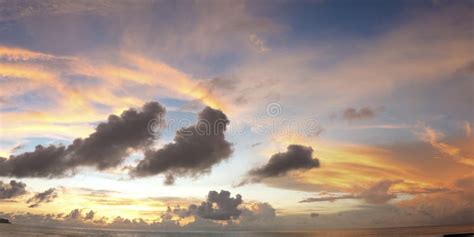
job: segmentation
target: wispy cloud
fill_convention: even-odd
[[[418,127],[419,127],[418,135],[421,140],[430,144],[442,154],[447,156],[453,159],[457,162],[464,164],[474,166],[474,158],[469,156],[465,154],[465,149],[463,152],[463,148],[452,145],[442,141],[445,136],[442,132],[436,130],[421,123]],[[472,138],[468,137],[467,140],[472,140]]]
[[[28,208],[34,208],[38,207],[41,203],[47,203],[51,202],[58,197],[58,194],[56,189],[54,188],[50,188],[50,189],[43,191],[45,192],[40,192],[36,193],[33,197],[29,198],[26,203],[29,204]]]

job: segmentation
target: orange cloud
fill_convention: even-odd
[[[36,214],[49,214],[53,209],[56,214],[63,213],[67,213],[71,210],[79,207],[84,209],[93,210],[99,213],[103,216],[109,219],[119,216],[130,218],[143,218],[150,223],[158,219],[161,214],[167,210],[168,206],[172,207],[179,206],[186,207],[191,204],[200,203],[202,199],[192,198],[168,197],[149,197],[141,198],[133,197],[123,193],[114,191],[77,188],[67,188],[62,187],[57,188],[59,197],[52,202],[45,203],[34,209],[27,208],[26,200],[28,199],[28,195],[24,197],[16,199],[11,202],[0,202],[0,208],[5,212],[17,212],[24,209]]]
[[[93,65],[84,61],[74,64],[73,69],[76,73],[89,76],[100,78],[106,81],[110,87],[120,87],[123,81],[130,81],[141,85],[164,88],[183,97],[198,100],[211,107],[223,110],[227,113],[230,108],[219,99],[211,94],[209,90],[201,85],[198,80],[194,80],[189,76],[162,62],[152,60],[136,54],[124,53],[122,55],[124,63],[128,67],[109,64],[103,64]]]
[[[462,154],[462,148],[441,141],[445,136],[442,132],[434,130],[433,128],[420,124],[421,130],[418,134],[421,140],[429,143],[430,144],[441,153],[446,155],[456,161],[467,165],[474,166],[474,157],[469,157]],[[465,134],[469,134],[469,130],[470,126],[468,126]],[[467,140],[472,140],[469,135]]]
[[[471,124],[467,121],[466,120],[463,124],[463,128],[465,132],[467,138],[470,138],[472,135],[472,129]]]
[[[4,58],[4,59],[16,61],[22,61],[38,59],[43,60],[49,60],[57,57],[52,55],[33,51],[28,50],[20,48],[14,48],[2,46],[0,44],[0,59]]]
[[[227,107],[217,98],[211,95],[208,90],[200,85],[198,81],[193,80],[185,74],[161,62],[155,62],[135,54],[124,54],[126,59],[138,68],[153,78],[155,83],[165,87],[189,97],[200,100],[205,104],[216,109],[220,109],[229,112]]]
[[[198,81],[192,79],[185,74],[163,63],[152,61],[138,55],[123,54],[121,58],[122,64],[106,64],[96,63],[83,58],[59,57],[23,49],[2,47],[2,55],[7,62],[0,61],[0,76],[9,79],[1,82],[9,87],[18,89],[6,95],[7,100],[14,95],[23,95],[33,89],[37,89],[40,93],[53,101],[54,106],[43,108],[31,108],[27,105],[18,107],[19,111],[5,111],[1,113],[0,124],[0,131],[4,139],[15,140],[30,136],[66,139],[85,136],[92,131],[91,123],[102,121],[108,113],[119,113],[128,108],[141,105],[152,96],[156,96],[158,90],[154,90],[154,94],[148,95],[129,91],[124,82],[132,82],[149,88],[163,88],[169,91],[171,96],[202,101],[203,103],[215,108],[226,109],[223,103],[215,97]],[[112,111],[101,111],[95,108],[95,104],[108,105]],[[69,79],[71,75],[88,77],[82,81],[75,80],[73,84]],[[56,59],[64,67],[56,67],[48,59]],[[2,151],[4,157],[9,157],[9,151]],[[27,82],[28,88],[23,87],[24,83]],[[19,80],[23,83],[15,85]]]
[[[468,172],[469,167],[446,159],[432,159],[433,151],[428,149],[421,143],[381,146],[341,143],[332,141],[296,136],[276,135],[273,139],[274,143],[281,149],[290,144],[297,144],[313,146],[315,156],[320,160],[321,168],[304,172],[295,172],[288,177],[270,179],[265,181],[268,186],[308,191],[323,191],[346,192],[351,193],[361,191],[365,187],[369,186],[382,179],[391,180],[404,180],[394,186],[392,191],[412,193],[416,190],[433,190],[443,188],[449,188],[450,183],[464,173]],[[461,154],[468,151],[463,145]],[[433,170],[439,170],[436,176],[432,175]],[[275,153],[274,148],[270,153]]]

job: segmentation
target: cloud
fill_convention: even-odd
[[[239,193],[235,197],[231,197],[230,191],[222,190],[220,192],[214,191],[209,191],[206,201],[203,201],[200,205],[195,204],[191,204],[186,208],[182,208],[179,206],[172,208],[168,207],[167,211],[160,217],[164,220],[172,220],[173,216],[177,216],[178,220],[187,218],[192,216],[208,220],[219,221],[234,220],[239,219],[240,215],[244,212],[247,217],[249,214],[250,210],[245,209],[239,209],[239,207],[243,202],[242,197]]]
[[[319,202],[323,202],[328,201],[333,202],[337,200],[350,199],[361,199],[370,204],[383,204],[392,199],[397,197],[395,193],[388,192],[393,185],[403,182],[400,180],[382,180],[355,194],[333,195],[325,196],[314,198],[308,198],[299,202],[302,203]]]
[[[151,144],[156,134],[149,131],[149,123],[152,121],[161,121],[166,110],[158,102],[151,102],[144,105],[141,111],[130,109],[123,112],[120,116],[114,115],[110,115],[107,122],[101,123],[97,126],[95,132],[91,134],[85,139],[79,138],[75,139],[72,144],[68,146],[60,145],[52,145],[45,147],[38,145],[33,152],[27,152],[17,155],[10,156],[8,159],[0,157],[0,176],[21,177],[59,177],[67,175],[75,171],[76,168],[83,166],[94,167],[99,170],[103,170],[119,166],[129,154],[131,150],[136,150],[143,149]]]
[[[290,51],[284,50],[272,50],[264,60],[259,57],[245,60],[231,71],[233,76],[244,79],[242,84],[254,84],[263,80],[272,82],[255,88],[247,99],[248,107],[252,106],[257,109],[262,106],[261,102],[269,102],[264,98],[272,91],[279,93],[281,104],[303,104],[311,98],[315,103],[311,108],[300,108],[300,114],[306,116],[328,112],[336,106],[355,103],[364,105],[376,101],[381,101],[396,112],[398,119],[414,114],[426,115],[430,118],[432,113],[440,113],[440,111],[453,111],[452,116],[458,116],[470,110],[471,92],[462,88],[470,88],[469,83],[462,87],[452,84],[452,73],[473,60],[472,54],[468,54],[471,37],[465,30],[469,23],[471,7],[450,7],[432,9],[417,17],[387,31],[377,37],[355,42],[357,47],[350,50],[341,50],[340,45],[334,42],[314,43],[297,47]],[[432,100],[440,97],[431,90],[426,90],[430,85],[437,84],[442,81],[447,84],[439,87],[442,91],[451,91],[459,97],[450,97],[443,100],[452,106],[439,107]],[[423,93],[423,103],[413,103],[413,96],[421,97]],[[399,107],[401,99],[407,106]],[[238,94],[238,89],[226,96]],[[410,57],[415,52],[418,57]],[[360,108],[354,107],[358,113]],[[289,80],[290,77],[298,81]],[[370,70],[366,70],[369,64]],[[357,83],[352,83],[356,79]]]
[[[242,213],[240,217],[240,224],[245,225],[251,223],[268,221],[274,219],[276,216],[276,209],[272,207],[269,203],[253,203],[241,209]]]
[[[395,204],[398,208],[407,212],[411,215],[411,219],[413,220],[415,216],[419,219],[423,219],[433,224],[441,224],[445,225],[452,224],[472,224],[472,214],[474,210],[474,205],[472,201],[474,197],[473,186],[471,182],[471,185],[463,186],[464,185],[458,186],[459,190],[451,192],[441,193],[436,193],[429,195],[416,195],[413,199],[403,200]],[[454,185],[458,185],[459,180]]]
[[[50,59],[54,57],[51,55],[35,52],[23,49],[17,48],[13,48],[5,47],[0,45],[0,59],[15,60],[21,60],[42,59]]]
[[[256,89],[266,85],[266,82],[257,83],[257,85],[250,85],[244,80],[231,76],[226,76],[222,77],[216,77],[212,79],[208,80],[204,80],[200,81],[200,85],[202,86],[203,90],[207,90],[208,96],[217,96],[223,100],[228,102],[225,108],[231,110],[231,112],[240,111],[246,107],[237,108],[237,106],[246,104],[248,98],[254,95],[253,93]],[[193,104],[188,105],[190,108]]]
[[[24,146],[24,144],[19,144],[17,145],[16,145],[12,148],[10,149],[10,153],[14,153],[23,148]]]
[[[278,67],[278,64],[272,64],[272,67],[262,67],[256,63],[256,67],[276,74],[289,84],[283,84],[282,88],[291,83],[294,87],[298,86],[305,87],[304,91],[287,87],[284,93],[293,93],[288,97],[297,99],[300,95],[307,101],[315,101],[315,103],[331,104],[335,103],[330,98],[318,100],[313,96],[320,96],[322,92],[330,93],[338,97],[347,92],[347,96],[356,95],[352,98],[359,98],[358,95],[371,97],[374,91],[384,95],[388,95],[387,91],[393,91],[384,89],[385,86],[396,91],[406,91],[404,90],[395,90],[401,85],[412,85],[412,81],[416,80],[423,81],[423,83],[431,83],[426,79],[431,79],[431,73],[436,74],[442,77],[460,64],[457,60],[464,61],[465,55],[469,53],[468,47],[463,47],[464,37],[460,37],[456,30],[463,27],[471,21],[466,21],[458,27],[450,27],[455,25],[449,24],[447,28],[445,24],[441,24],[439,28],[436,20],[433,24],[417,24],[407,29],[401,25],[400,30],[392,34],[380,34],[377,38],[381,43],[374,42],[372,39],[367,42],[368,48],[361,50],[367,52],[349,52],[348,54],[340,55],[335,52],[336,57],[327,59],[329,62],[334,58],[339,66],[333,67],[327,63],[321,64],[317,62],[308,64],[317,72],[321,71],[322,73],[300,75],[302,74],[291,75],[294,71],[290,70],[295,65],[306,65],[312,60],[295,60],[297,63],[291,63],[284,67]],[[411,160],[409,165],[404,165],[386,161],[388,156],[384,154],[371,159],[360,154],[347,154],[340,153],[336,154],[337,151],[330,151],[335,153],[328,155],[334,157],[335,162],[330,164],[328,163],[324,174],[327,179],[321,176],[306,177],[306,182],[310,185],[319,182],[325,184],[330,184],[337,183],[338,187],[350,186],[355,183],[366,183],[369,179],[371,182],[375,178],[388,176],[392,179],[391,175],[398,176],[406,175],[418,181],[424,181],[428,183],[433,183],[436,181],[443,182],[445,177],[458,175],[465,172],[454,169],[450,166],[443,167],[441,164],[440,169],[433,169],[433,164],[440,164],[439,161],[430,162],[414,153],[407,152],[405,160]],[[193,47],[201,44],[188,44],[188,39],[192,40],[197,39],[209,45],[211,50],[214,48],[216,41],[208,41],[207,37],[199,37],[202,35],[208,35],[215,39],[221,35],[222,30],[217,30],[215,35],[212,22],[217,22],[219,29],[230,29],[228,21],[220,21],[210,18],[207,30],[198,32],[203,32],[206,34],[197,34],[198,37],[177,37],[172,35],[170,40],[156,40],[161,44],[142,44],[145,46],[159,47],[168,48],[173,52],[173,47],[167,47],[175,42],[179,45],[189,45],[197,50],[206,47]],[[308,83],[297,83],[293,80],[288,80],[290,74],[292,79],[293,78],[301,78],[306,82],[313,81],[319,87],[308,86]],[[360,79],[361,83],[346,83],[348,78]],[[321,107],[313,104],[312,108],[318,108],[308,113],[320,113]],[[255,81],[259,80],[260,75],[244,77]],[[239,19],[238,23],[245,23],[246,19],[232,15],[234,19]],[[139,34],[132,30],[127,32],[138,37],[145,35]],[[277,78],[269,73],[260,77],[264,78]],[[318,157],[327,164],[325,157],[318,152]],[[315,172],[304,172],[308,176],[312,173],[319,173],[322,169],[315,170]],[[439,23],[445,23],[446,17],[439,17]],[[148,52],[151,55],[156,55],[159,57],[166,57],[165,54],[157,54]],[[268,86],[262,86],[262,91],[269,91]],[[269,56],[272,58],[280,58],[275,56],[273,50]],[[327,84],[335,81],[341,81],[333,86]],[[434,111],[438,113],[441,110],[446,110],[441,105],[439,109]],[[464,11],[460,11],[460,19],[469,19],[461,15]],[[300,66],[292,69],[298,71],[303,71]],[[294,52],[283,52],[291,57]],[[461,45],[459,48],[455,42],[461,40]],[[456,91],[457,87],[442,87],[448,89],[450,88]],[[467,37],[467,43],[472,41],[472,37]],[[371,70],[367,70],[367,65],[373,65]],[[322,77],[325,83],[322,83],[317,79]],[[22,124],[26,124],[25,120],[17,120]],[[356,137],[354,142],[360,141],[361,137]],[[226,10],[222,15],[233,13]],[[210,11],[213,13],[207,15],[212,17],[214,13],[219,11]],[[307,50],[313,52],[318,52],[318,57],[320,57],[318,50]],[[265,62],[268,60],[259,58],[257,60]],[[401,114],[397,113],[397,116],[403,117],[403,110]],[[230,24],[230,26],[238,26],[242,24]],[[272,81],[272,86],[280,83]],[[352,162],[350,166],[342,162]],[[173,40],[174,37],[185,41]],[[152,27],[156,28],[154,23],[149,25]],[[420,44],[419,41],[425,41],[428,39],[427,43],[424,42]],[[408,82],[402,84],[401,80],[405,80]],[[425,163],[422,165],[417,165],[414,163]],[[447,141],[442,141],[448,144],[453,144]],[[172,181],[175,176],[169,176]],[[229,45],[235,46],[237,44],[230,43]],[[421,173],[426,177],[418,178],[423,176],[418,174]],[[359,49],[361,45],[357,45],[356,49]],[[195,61],[202,61],[190,57]],[[346,60],[339,61],[339,57]],[[326,69],[330,71],[324,75]],[[248,25],[257,25],[252,22]],[[195,29],[193,26],[186,29]],[[236,71],[242,70],[242,68],[237,68]],[[425,103],[416,103],[425,106]],[[283,100],[286,95],[282,93]],[[437,171],[435,176],[431,173]],[[186,46],[182,50],[187,51]],[[258,92],[254,92],[251,94],[258,94]],[[448,37],[450,40],[443,40]],[[251,100],[252,96],[246,99]],[[248,103],[253,104],[254,100]],[[408,25],[412,25],[410,20]],[[323,65],[324,68],[317,67]],[[374,101],[372,97],[368,99]],[[11,124],[7,122],[9,128]],[[393,153],[397,152],[394,148]],[[419,32],[414,35],[413,32]],[[432,41],[438,41],[434,44]],[[55,50],[49,50],[50,53]],[[328,81],[327,78],[333,78]],[[309,95],[314,97],[305,97]],[[422,110],[419,115],[422,116]],[[417,56],[411,57],[412,54]],[[70,29],[78,29],[73,27]],[[321,58],[325,58],[323,54]],[[280,57],[286,59],[288,57]],[[245,59],[241,61],[245,63]],[[453,116],[457,116],[454,112]],[[419,167],[422,169],[414,169]],[[305,110],[308,108],[301,108]]]
[[[124,218],[120,216],[118,216],[113,219],[112,223],[110,223],[110,226],[116,228],[124,228],[131,227],[133,228],[148,227],[148,224],[141,218],[132,219]]]
[[[251,143],[250,147],[253,148],[258,146],[262,144],[262,142],[257,142],[252,144]]]
[[[128,63],[140,69],[144,74],[153,76],[153,82],[170,90],[191,98],[196,99],[211,107],[225,111],[231,111],[230,104],[226,104],[220,99],[222,98],[216,96],[198,81],[194,80],[189,76],[182,72],[164,63],[151,60],[142,56],[133,54],[125,54],[124,56],[128,61]],[[173,81],[169,79],[173,77]]]
[[[199,81],[199,85],[205,93],[205,97],[214,96],[219,96],[219,98],[225,98],[230,94],[234,92],[239,89],[238,85],[241,81],[235,78],[221,77],[217,77],[207,80],[203,80]],[[235,100],[229,98],[230,102]],[[187,106],[192,106],[192,104],[191,104]],[[240,94],[244,94],[243,92]],[[193,100],[192,102],[189,103],[193,103]]]
[[[212,166],[219,163],[224,160],[228,159],[232,153],[232,144],[225,140],[224,132],[229,122],[226,115],[221,111],[207,107],[198,114],[198,122],[194,125],[179,130],[176,134],[173,142],[156,151],[149,150],[145,153],[145,157],[131,170],[130,174],[134,177],[143,177],[166,173],[166,184],[173,184],[175,176],[198,176],[202,174],[210,172]]]
[[[7,78],[19,78],[26,79],[32,82],[37,83],[43,84],[50,85],[62,93],[66,92],[63,84],[58,78],[55,72],[50,71],[40,66],[36,65],[24,64],[20,64],[6,63],[0,62],[0,76]]]
[[[248,176],[240,185],[251,182],[259,182],[263,179],[271,177],[277,177],[285,175],[290,171],[299,170],[306,170],[319,167],[319,160],[312,157],[313,151],[312,147],[307,147],[300,145],[296,145],[294,144],[287,147],[287,152],[279,153],[273,155],[268,162],[268,163],[260,167],[252,169],[248,172]]]
[[[49,207],[59,207],[62,211],[64,206],[68,206],[75,205],[100,210],[101,214],[105,215],[109,217],[118,213],[122,215],[127,215],[127,217],[138,217],[154,219],[157,218],[157,210],[162,210],[168,206],[174,207],[178,205],[186,207],[192,204],[199,204],[202,200],[202,198],[169,197],[131,197],[124,195],[126,193],[106,190],[92,190],[80,188],[68,188],[61,194],[61,203],[59,202],[52,203]],[[139,206],[142,208],[136,209],[129,209],[133,206]]]
[[[72,58],[56,56],[54,55],[39,52],[31,51],[26,49],[18,48],[7,47],[0,45],[0,59],[5,59],[11,61],[19,61],[40,60],[62,59],[72,59]]]
[[[110,84],[123,86],[127,83],[133,82],[134,84],[142,86],[144,91],[150,88],[154,88],[154,93],[158,90],[168,93],[172,97],[193,99],[201,102],[214,108],[223,109],[227,109],[227,106],[217,97],[213,95],[207,88],[203,86],[202,82],[195,80],[186,74],[174,68],[163,62],[150,59],[137,54],[129,53],[123,53],[116,56],[124,61],[119,65],[107,63],[97,63],[95,64],[89,63],[85,60],[73,63],[71,66],[74,73],[81,75],[100,79],[109,83],[105,84],[110,87]]]
[[[474,198],[474,175],[469,176],[463,177],[455,181],[454,184],[459,190],[460,191],[459,194],[467,200],[473,200]]]
[[[82,165],[91,166],[95,166],[100,170],[118,166],[129,154],[128,149],[141,149],[146,147],[152,143],[155,134],[150,131],[149,125],[151,121],[161,121],[166,109],[156,102],[151,102],[144,105],[140,113],[134,109],[130,109],[124,112],[119,116],[113,115],[109,116],[107,123],[102,123],[98,125],[95,132],[85,139],[76,139],[70,147],[73,151],[71,160],[72,166],[78,166]]]
[[[43,94],[45,98],[54,99],[57,106],[64,110],[69,110],[71,107],[80,108],[84,113],[91,112],[91,108],[87,106],[87,103],[86,92],[79,93],[76,89],[63,81],[59,70],[52,70],[52,68],[40,63],[32,63],[29,61],[25,62],[27,63],[19,62],[10,63],[11,60],[5,63],[0,60],[0,76],[9,79],[15,79],[2,81],[4,85],[11,89],[7,92],[2,92],[2,95],[6,96],[7,99],[12,98],[16,95],[24,95],[36,88],[37,92]],[[18,81],[25,84],[25,88],[17,85]],[[34,54],[35,52],[24,50],[25,51]],[[11,50],[18,50],[14,48]]]
[[[34,196],[27,200],[27,204],[31,204],[29,206],[29,208],[34,208],[38,207],[41,203],[46,203],[51,202],[58,197],[58,195],[55,188],[51,188],[43,192],[36,193]]]
[[[459,163],[471,166],[474,166],[474,160],[471,156],[469,146],[472,146],[473,139],[470,135],[466,138],[464,143],[468,143],[466,147],[462,144],[453,145],[441,140],[446,136],[443,132],[438,131],[420,122],[417,127],[419,129],[415,132],[421,140],[430,144],[434,148],[441,154],[450,158]]]
[[[378,113],[383,110],[383,107],[377,108],[378,109],[373,109],[369,107],[365,107],[358,109],[352,108],[348,108],[343,111],[342,115],[342,119],[349,121],[358,120],[364,120],[374,118],[377,114]]]
[[[195,217],[213,221],[228,221],[237,220],[242,225],[253,224],[270,220],[276,217],[276,211],[270,204],[257,202],[248,204],[244,206],[242,197],[239,193],[235,197],[231,197],[230,191],[221,190],[220,192],[214,191],[209,191],[206,201],[202,202],[200,205],[192,204],[187,207],[189,208],[182,208],[177,206],[173,208],[168,207],[168,210],[162,215],[162,219],[167,220],[173,219],[173,216],[177,216],[179,221],[193,216]],[[196,220],[194,225],[199,224],[200,220]]]
[[[21,196],[27,193],[26,188],[26,184],[22,182],[18,182],[14,180],[11,180],[10,183],[5,183],[2,181],[0,181],[0,199],[9,199]]]
[[[271,50],[267,47],[266,42],[259,37],[255,34],[250,34],[249,37],[249,42],[252,44],[256,51],[260,52],[258,53],[263,53]]]
[[[81,196],[84,195],[84,196],[97,197],[107,197],[113,194],[117,194],[121,192],[102,189],[101,189],[80,188],[76,189],[79,191]]]
[[[466,190],[474,190],[474,176],[467,176],[465,177],[464,177],[455,181],[455,185]]]
[[[66,215],[62,214],[61,215],[57,215],[57,219],[63,223],[66,224],[70,224],[86,226],[91,224],[95,225],[96,224],[106,224],[105,220],[107,219],[103,216],[102,219],[98,219],[94,220],[95,215],[96,216],[97,212],[90,209],[87,213],[84,209],[81,209],[77,208],[72,210]]]
[[[435,159],[441,154],[428,143],[415,140],[399,141],[376,145],[370,145],[351,142],[337,142],[333,140],[312,140],[306,137],[286,136],[275,136],[274,140],[280,149],[290,144],[305,144],[318,148],[318,158],[325,163],[323,168],[311,170],[294,175],[263,180],[264,184],[270,187],[293,190],[317,192],[326,191],[343,194],[352,194],[357,193],[380,179],[389,180],[404,180],[404,184],[396,185],[392,192],[411,194],[417,192],[447,191],[445,183],[471,171],[470,166],[455,162],[451,159]],[[446,142],[460,148],[465,157],[472,157],[472,140],[467,140],[460,130],[458,136],[446,138]],[[437,171],[436,176],[432,175],[433,170]],[[456,121],[455,125],[459,125]]]
[[[84,218],[86,220],[90,220],[94,219],[94,217],[96,213],[97,212],[92,211],[94,210],[89,210],[91,211],[87,212]]]
[[[335,195],[319,197],[315,198],[308,198],[301,201],[300,202],[300,203],[317,202],[323,202],[327,201],[332,202],[337,200],[348,199],[355,199],[356,197],[355,195],[351,194],[345,194],[347,195],[335,196]]]
[[[32,17],[38,16],[55,15],[68,14],[91,13],[102,15],[108,14],[126,9],[129,1],[118,2],[114,1],[104,1],[88,3],[81,1],[67,1],[48,0],[34,3],[22,2],[0,2],[0,22],[5,21],[17,20]]]
[[[215,108],[223,109],[227,106],[199,83],[207,80],[195,80],[186,74],[160,61],[149,59],[138,54],[120,53],[113,56],[119,62],[102,61],[92,57],[74,57],[55,55],[37,51],[0,45],[0,76],[3,77],[0,83],[5,90],[0,91],[1,102],[7,101],[12,103],[1,105],[10,108],[2,112],[2,120],[10,126],[3,128],[3,134],[6,139],[14,139],[35,136],[65,136],[69,139],[79,136],[86,136],[92,128],[88,125],[99,121],[111,111],[115,113],[154,98],[157,93],[161,96],[182,99],[194,99]],[[30,93],[40,98],[41,103],[28,103],[24,100],[18,98],[31,97]],[[78,77],[87,77],[87,80],[73,80]],[[10,109],[13,104],[16,110]]]
[[[190,204],[188,208],[170,207],[157,218],[156,213],[151,219],[131,218],[125,216],[109,217],[98,216],[98,213],[92,210],[78,209],[71,210],[68,214],[52,214],[40,215],[18,212],[8,214],[0,212],[0,216],[4,216],[18,223],[23,223],[27,224],[36,223],[43,225],[64,225],[90,227],[143,229],[158,230],[239,230],[312,230],[323,227],[355,227],[392,226],[400,223],[407,224],[414,223],[423,225],[447,223],[452,224],[469,224],[472,219],[471,215],[473,208],[471,198],[458,191],[446,193],[421,194],[412,199],[404,199],[399,202],[380,205],[359,205],[357,209],[345,210],[335,213],[318,213],[314,211],[302,214],[292,215],[277,215],[276,210],[268,203],[257,202],[245,203],[240,195],[231,196],[230,192],[223,190],[219,192],[210,191],[205,201],[200,204]],[[365,189],[365,193],[384,193],[388,193],[386,187],[391,183],[398,182],[383,180]],[[472,176],[468,176],[453,183],[465,192],[472,192]]]
[[[70,213],[65,216],[64,219],[74,220],[78,220],[82,219],[82,210],[78,209],[72,209]]]
[[[225,220],[236,219],[240,216],[241,212],[237,207],[242,203],[242,196],[238,193],[235,198],[230,197],[230,192],[223,190],[219,193],[215,191],[210,191],[207,197],[207,201],[201,203],[201,205],[196,207],[196,212],[198,216],[205,219],[218,220]]]
[[[38,145],[33,152],[26,152],[18,155],[12,156],[8,159],[0,157],[0,176],[21,177],[48,177],[63,176],[68,167],[64,164],[67,152],[65,146],[59,146],[59,147],[52,145],[45,147]]]
[[[394,193],[389,193],[389,189],[395,184],[402,182],[401,180],[394,180],[396,181],[388,180],[383,180],[363,191],[358,194],[358,197],[371,204],[381,204],[385,203],[390,200],[397,197]]]
[[[212,79],[204,81],[201,82],[201,85],[208,89],[211,92],[219,91],[220,92],[230,92],[236,89],[237,89],[237,83],[240,82],[239,80],[232,78],[217,77]]]
[[[466,138],[470,138],[472,135],[472,129],[471,125],[468,121],[464,121],[463,126],[464,132],[465,130]]]

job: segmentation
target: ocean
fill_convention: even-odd
[[[111,237],[219,237],[298,237],[346,237],[369,236],[391,237],[408,236],[425,236],[423,237],[441,236],[449,234],[474,233],[474,225],[464,226],[441,226],[419,227],[386,228],[374,229],[332,230],[327,230],[292,232],[272,232],[250,231],[231,231],[221,232],[213,231],[209,232],[203,231],[179,232],[140,231],[132,230],[89,229],[81,228],[46,227],[42,226],[29,226],[14,224],[10,225],[4,224],[0,224],[0,237],[9,236],[35,236],[39,237],[48,236],[53,236],[57,237],[62,236],[79,237],[88,236]],[[473,234],[469,234],[461,236],[474,236]]]

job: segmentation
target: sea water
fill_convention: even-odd
[[[346,237],[369,236],[391,237],[408,236],[441,236],[448,234],[474,233],[474,225],[456,226],[442,226],[420,227],[387,228],[373,229],[337,230],[335,229],[311,231],[286,231],[282,232],[256,231],[228,231],[224,232],[214,231],[165,232],[157,231],[122,230],[100,229],[72,228],[37,226],[30,226],[15,224],[0,224],[0,236],[36,236],[40,237],[45,236],[63,236],[80,237],[87,236],[120,237],[219,237],[312,237]],[[473,234],[463,235],[464,236],[474,236]]]

